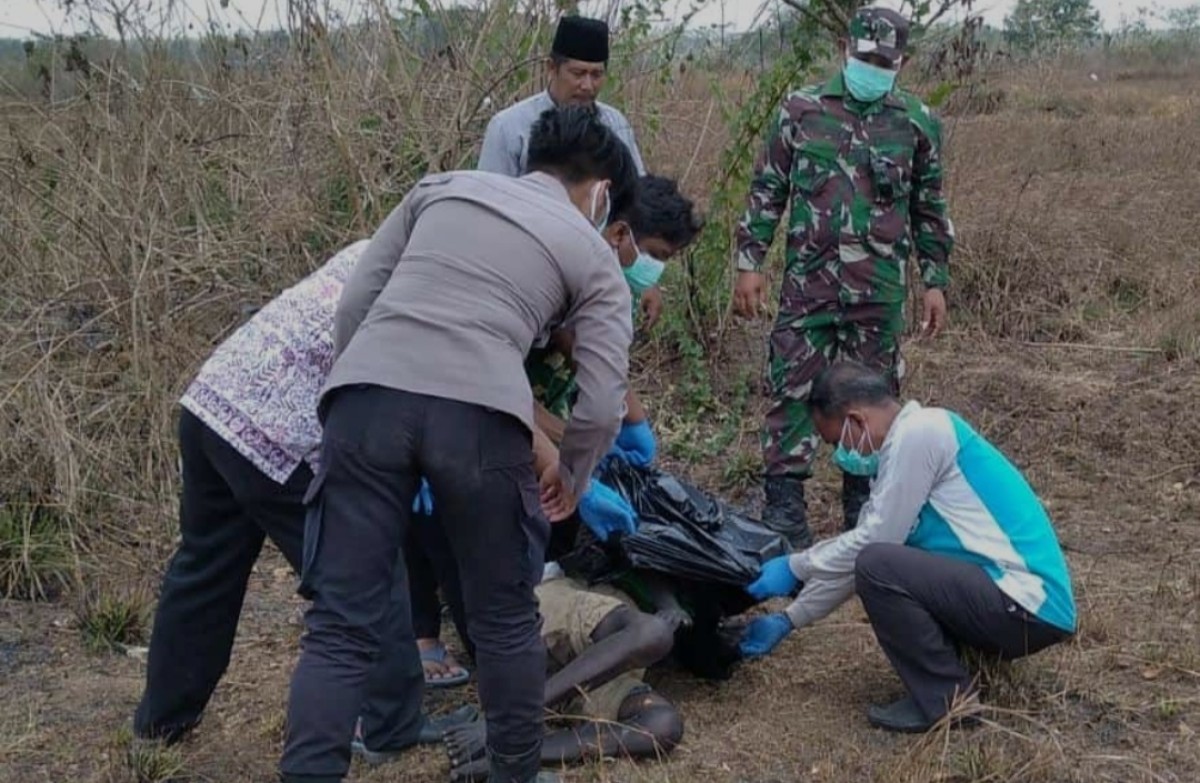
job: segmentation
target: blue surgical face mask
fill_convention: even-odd
[[[848,57],[843,70],[844,81],[847,89],[854,98],[865,103],[871,103],[882,98],[892,90],[897,76],[897,71],[873,65],[854,57]]]
[[[635,296],[639,296],[647,290],[657,284],[665,268],[664,262],[654,258],[645,252],[641,251],[631,233],[631,240],[637,253],[635,261],[628,267],[623,267],[622,270],[627,283]]]
[[[849,418],[844,421],[840,439],[833,455],[833,460],[838,467],[848,474],[863,477],[872,477],[877,474],[879,466],[879,456],[876,451],[869,432],[864,428],[858,444],[854,448],[849,448],[844,444],[849,431]],[[871,454],[863,454],[862,448],[864,444],[870,448]]]

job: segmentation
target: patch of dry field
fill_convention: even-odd
[[[1195,453],[1200,437],[1195,219],[1200,213],[1200,78],[1123,79],[1115,66],[1094,83],[1081,74],[1046,71],[1009,78],[993,113],[956,112],[947,119],[952,207],[959,231],[952,333],[939,343],[909,345],[907,393],[965,414],[1024,468],[1050,508],[1073,569],[1082,628],[1073,642],[1012,666],[985,669],[988,722],[973,731],[898,738],[866,727],[866,704],[898,695],[899,689],[855,602],[788,641],[774,658],[742,666],[731,681],[716,686],[662,671],[655,684],[680,705],[686,720],[685,743],[663,763],[594,765],[569,772],[570,781],[769,783],[856,781],[967,783],[1189,783],[1200,779],[1200,494]],[[85,652],[69,603],[39,604],[0,602],[0,781],[134,781],[122,742],[141,687],[142,664],[132,658]],[[198,733],[177,751],[182,780],[271,781],[280,746],[287,679],[296,656],[298,599],[276,553],[261,560],[251,588],[232,665]],[[754,463],[761,399],[733,405],[745,380],[759,373],[764,325],[733,325],[709,371],[718,397],[737,418],[689,419],[678,412],[691,403],[678,359],[646,352],[638,384],[649,391],[665,441],[717,444],[707,452],[673,450],[678,468],[705,484],[737,495]],[[134,497],[129,527],[113,540],[142,544],[109,558],[102,574],[153,585],[171,544]],[[380,782],[442,780],[448,767],[439,750],[427,750],[387,769],[355,769],[354,780]],[[71,389],[42,387],[45,404],[28,408],[70,450],[76,425],[53,401],[66,399]],[[684,159],[669,153],[670,132],[657,135],[649,158],[675,175],[711,158],[711,150]],[[818,478],[812,510],[831,533],[837,486],[827,466]],[[79,481],[89,468],[68,461],[55,468],[64,481]],[[701,99],[680,109],[696,127],[707,127]],[[157,428],[174,398],[146,400]],[[469,691],[431,694],[431,708],[441,709]],[[109,378],[115,393],[142,393]]]

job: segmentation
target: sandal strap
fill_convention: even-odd
[[[420,650],[420,658],[423,662],[444,663],[447,656],[448,652],[445,646],[439,643],[436,647]]]

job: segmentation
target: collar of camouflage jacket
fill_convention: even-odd
[[[866,115],[876,113],[885,105],[892,108],[904,108],[904,103],[894,88],[882,100],[867,104],[859,101],[849,94],[845,86],[842,70],[838,69],[822,88],[821,93],[822,97],[835,97],[842,98],[848,107],[859,114]]]

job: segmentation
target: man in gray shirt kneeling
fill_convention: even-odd
[[[477,648],[479,691],[487,722],[492,783],[526,783],[538,779],[546,662],[534,589],[541,577],[550,516],[567,517],[618,432],[623,411],[632,328],[630,295],[615,254],[597,231],[634,191],[637,170],[625,145],[590,110],[564,106],[541,115],[529,138],[529,174],[517,179],[481,171],[429,175],[414,188],[374,235],[346,284],[335,319],[334,364],[321,401],[324,432],[318,472],[309,490],[301,591],[312,598],[299,662],[292,680],[281,774],[286,783],[340,781],[347,771],[357,716],[366,746],[386,753],[373,739],[388,736],[387,727],[420,706],[424,677],[413,637],[403,561],[397,557],[422,476],[428,480],[460,572],[468,627]],[[532,448],[533,400],[523,362],[536,337],[557,326],[573,329],[579,393],[562,441],[559,462],[535,476]]]

